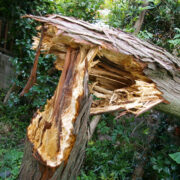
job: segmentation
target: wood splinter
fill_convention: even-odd
[[[26,85],[20,94],[20,96],[22,96],[29,91],[29,89],[33,86],[36,81],[36,75],[38,63],[38,61],[40,54],[41,47],[44,34],[44,25],[42,25],[41,30],[41,34],[38,46],[36,50],[35,60],[34,61],[33,68],[32,68],[30,76]]]

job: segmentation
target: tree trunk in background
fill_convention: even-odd
[[[144,19],[146,11],[146,9],[142,11],[139,16],[138,20],[136,21],[134,26],[135,30],[133,34],[136,35],[140,32]],[[143,7],[144,7],[148,6],[149,2],[146,1],[148,0],[143,0],[144,2]]]
[[[76,121],[74,125],[76,137],[76,141],[68,159],[66,166],[65,167],[63,163],[57,168],[52,168],[45,166],[41,164],[33,157],[32,152],[32,147],[28,140],[26,140],[25,152],[24,155],[21,167],[19,176],[19,180],[71,180],[75,179],[78,175],[80,169],[84,158],[86,145],[88,140],[88,128],[89,112],[91,104],[91,97],[89,98],[87,97],[82,104],[82,108]]]

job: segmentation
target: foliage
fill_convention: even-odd
[[[86,176],[89,176],[89,179],[124,179],[128,177],[132,173],[133,169],[133,165],[132,161],[134,154],[134,146],[130,143],[129,134],[130,132],[128,128],[124,129],[122,122],[115,121],[113,115],[104,115],[102,120],[98,125],[97,129],[96,134],[93,139],[89,142],[86,154],[85,164],[80,179],[86,179]],[[133,119],[126,119],[124,123],[130,123]]]
[[[118,1],[113,1],[113,4],[111,8],[111,13],[109,14],[109,18],[108,23],[109,25],[114,27],[116,28],[120,28],[125,30],[129,32],[133,32],[133,26],[138,17],[139,14],[141,10],[140,8],[141,8],[142,3],[137,3],[141,1],[132,1],[116,0]]]
[[[113,1],[110,7],[111,13],[109,13],[109,19],[105,21],[110,25],[116,28],[120,28],[128,32],[134,32],[134,25],[138,18],[141,12],[146,9],[147,10],[145,16],[143,25],[140,32],[139,37],[145,39],[154,43],[157,45],[167,49],[168,51],[172,52],[175,48],[178,49],[180,44],[179,37],[179,31],[180,23],[179,19],[180,13],[180,2],[177,0],[170,0],[166,1],[162,0],[149,0],[149,5],[143,8],[143,1],[137,0],[133,1],[129,0],[128,1],[124,0],[116,0],[118,1]],[[174,55],[180,55],[179,51]]]
[[[142,30],[144,31],[140,31],[138,35],[138,37],[147,41],[148,41],[153,38],[153,34],[147,31],[148,30]]]
[[[147,141],[151,137],[152,131],[152,127],[147,125],[147,123],[141,124],[136,131],[137,131],[133,137],[132,134],[132,129],[137,120],[152,121],[152,118],[156,117],[153,121],[157,124],[159,120],[158,130],[153,141],[151,142],[148,153],[148,159],[145,161],[147,162],[144,168],[145,172],[143,178],[146,179],[169,179],[172,177],[176,180],[178,180],[180,175],[179,172],[179,168],[176,163],[169,157],[169,153],[177,152],[179,148],[174,141],[173,137],[169,133],[166,128],[169,126],[168,121],[173,117],[162,114],[156,114],[148,112],[139,118],[128,117],[124,117],[115,121],[114,116],[110,115],[103,115],[102,119],[98,126],[93,138],[88,144],[86,152],[86,156],[85,163],[81,171],[81,175],[77,178],[80,180],[104,179],[108,180],[113,179],[131,179],[134,169],[143,154],[145,148],[148,146]],[[168,143],[171,142],[171,145]]]
[[[94,20],[98,18],[98,10],[99,10],[101,5],[103,4],[104,0],[90,0],[86,1],[82,0],[63,0],[58,4],[58,8],[59,10],[63,15],[77,17],[77,18],[92,22]]]
[[[175,152],[177,153],[169,154],[169,155],[171,158],[179,164],[180,164],[180,152]]]
[[[16,180],[18,175],[21,163],[21,160],[23,155],[22,148],[21,149],[17,149],[16,148],[8,150],[4,149],[0,149],[0,160],[1,158],[0,165],[0,172],[8,173],[7,172],[10,174],[10,177],[4,178],[0,177],[0,179],[12,180]]]
[[[175,34],[173,38],[173,39],[167,41],[169,44],[170,49],[173,49],[173,54],[177,56],[180,56],[180,29],[178,28],[174,28],[175,32]]]
[[[55,11],[54,4],[52,4],[52,1],[48,0],[40,0],[34,1],[28,0],[22,1],[16,0],[10,1],[12,0],[8,0],[6,1],[0,1],[0,16],[2,21],[4,22],[8,22],[9,24],[8,41],[13,40],[16,42],[13,48],[13,53],[14,55],[22,58],[29,55],[25,52],[31,46],[32,36],[35,32],[35,24],[32,20],[28,19],[21,18],[23,15],[28,14],[42,15],[54,12]],[[1,44],[3,45],[4,42],[2,40]],[[27,43],[27,47],[25,46]]]
[[[168,0],[166,1],[162,0],[157,2],[152,0],[149,5],[151,9],[147,11],[144,21],[143,25],[142,30],[146,30],[154,36],[150,38],[151,41],[157,45],[167,49],[168,50],[172,52],[175,44],[174,45],[175,42],[174,42],[177,37],[177,30],[180,26],[179,16],[180,14],[180,2],[177,0]],[[167,40],[172,40],[173,38],[173,41],[169,41]],[[175,41],[179,43],[180,44],[177,40]]]
[[[27,112],[29,112],[29,108],[25,106],[17,106],[17,109],[9,108],[1,103],[0,104],[0,110],[1,114],[0,119],[0,141],[1,139],[0,148],[0,175],[4,173],[10,173],[10,177],[5,179],[10,180],[16,180],[18,175],[22,157],[23,153],[23,144],[25,139],[26,127],[28,125],[28,121],[31,115],[33,114],[29,113],[29,116]],[[0,92],[0,102],[3,100],[5,95],[4,92]],[[1,176],[0,177],[1,180]]]
[[[167,128],[171,125],[169,123],[173,124],[173,117],[169,115],[162,114],[160,120],[159,128],[158,129],[156,133],[156,137],[152,143],[151,146],[151,153],[149,154],[150,160],[148,164],[146,165],[145,170],[145,178],[149,177],[155,179],[171,179],[173,176],[173,179],[178,180],[180,177],[180,173],[179,175],[180,170],[180,166],[174,161],[173,161],[169,155],[169,154],[173,154],[178,151],[180,150],[179,141],[179,137],[172,134],[172,132],[168,132]],[[175,124],[179,125],[178,119],[176,119]]]

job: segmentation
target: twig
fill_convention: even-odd
[[[7,104],[6,103],[8,100],[12,91],[16,88],[16,83],[13,83],[13,84],[9,90],[8,91],[4,99],[3,104]]]
[[[94,116],[89,126],[88,135],[88,140],[90,140],[91,139],[93,134],[95,130],[97,125],[101,118],[101,115],[98,115]]]
[[[144,123],[145,119],[144,119],[136,126],[135,127],[132,132],[130,136],[133,136],[136,130]]]

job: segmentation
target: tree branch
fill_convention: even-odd
[[[97,116],[93,116],[93,118],[89,126],[88,135],[88,140],[90,140],[91,139],[94,132],[97,126],[97,125],[101,118],[101,115],[95,115]]]

